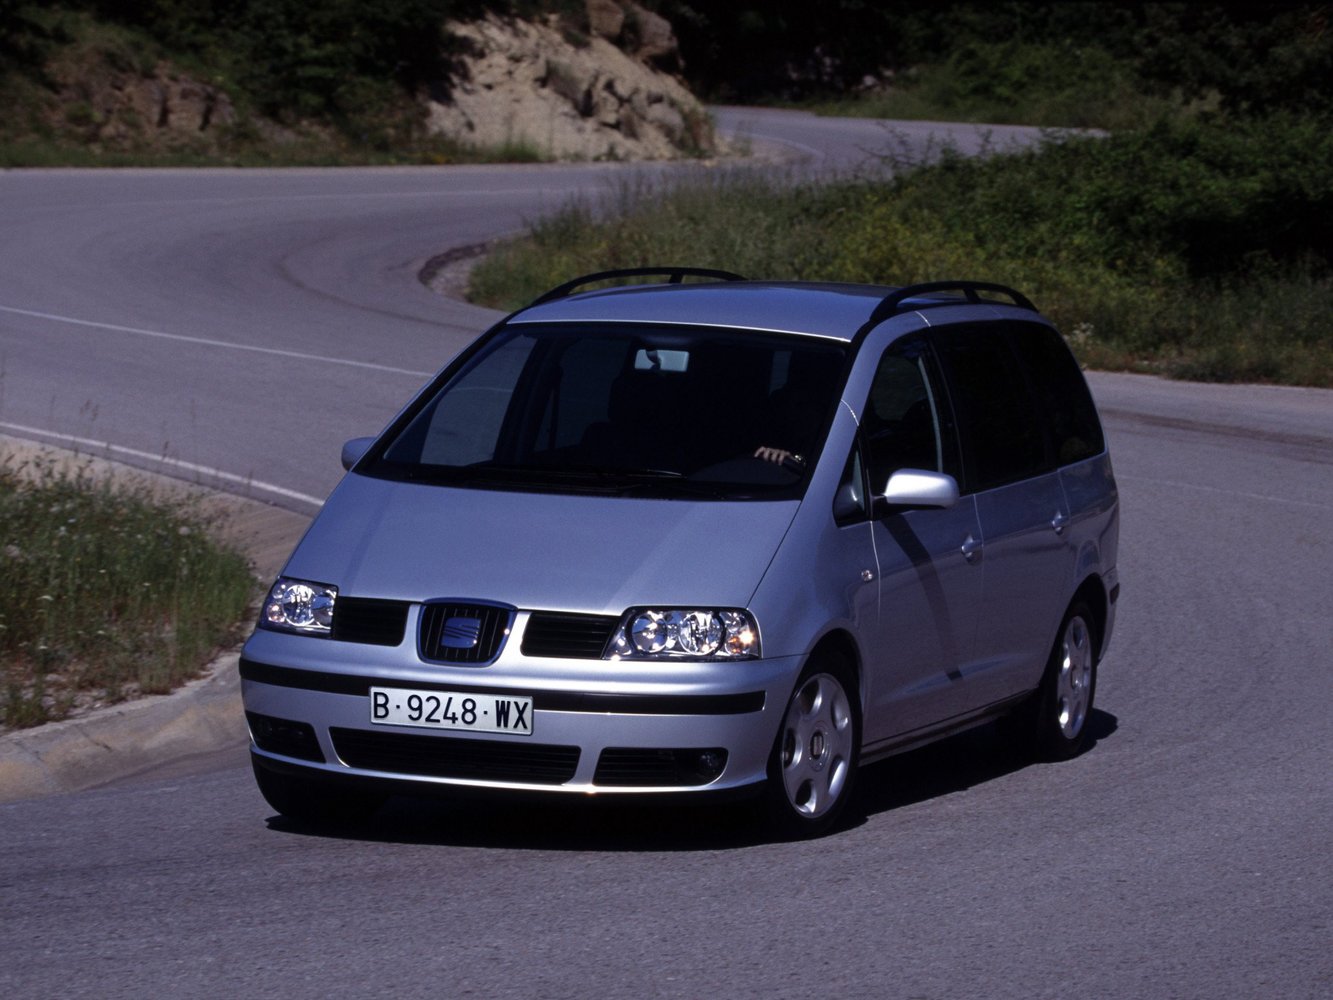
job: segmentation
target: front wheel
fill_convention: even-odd
[[[802,838],[820,835],[833,826],[849,799],[860,748],[860,714],[850,669],[839,660],[829,658],[806,667],[790,699],[770,757],[766,792],[770,823],[780,835]]]
[[[1059,760],[1072,758],[1084,748],[1088,738],[1087,723],[1092,711],[1096,685],[1097,658],[1094,619],[1086,604],[1078,603],[1070,608],[1063,621],[1035,701],[1036,718],[1033,733],[1037,751],[1046,759]]]

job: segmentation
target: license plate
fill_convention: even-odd
[[[521,735],[531,735],[533,728],[533,710],[531,697],[436,691],[423,691],[395,688],[370,688],[370,720],[372,724]]]

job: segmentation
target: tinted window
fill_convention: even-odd
[[[958,418],[968,492],[985,490],[1039,474],[1049,469],[1043,421],[1018,360],[1000,324],[946,328],[936,332],[936,340],[949,380]]]
[[[862,420],[862,432],[872,489],[878,492],[883,490],[893,472],[905,468],[944,472],[957,477],[959,472],[951,425],[942,402],[938,379],[932,373],[932,359],[923,341],[915,339],[894,344],[880,359]]]
[[[501,331],[414,407],[364,470],[371,474],[491,488],[533,488],[690,495],[690,484],[710,484],[692,495],[727,496],[741,492],[791,492],[813,464],[837,400],[845,347],[823,341],[723,329],[598,324],[585,327],[516,325]],[[754,457],[760,447],[801,455],[805,461],[782,464]]]
[[[1016,352],[1031,374],[1032,391],[1046,420],[1053,453],[1059,465],[1066,465],[1100,454],[1104,449],[1103,435],[1093,400],[1076,361],[1058,333],[1048,327],[1037,324],[1013,324],[1010,329],[1010,338]]]

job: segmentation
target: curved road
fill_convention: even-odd
[[[0,806],[0,994],[7,996],[701,996],[1326,997],[1332,988],[1330,866],[1330,516],[1333,512],[1333,392],[1183,385],[1130,376],[1094,375],[1123,492],[1122,612],[1099,692],[1095,747],[1072,763],[1039,767],[1011,758],[988,730],[867,768],[850,828],[813,844],[762,844],[732,811],[612,808],[593,801],[542,807],[394,802],[371,837],[311,837],[272,817],[253,786],[241,747],[89,792]],[[337,479],[340,441],[373,430],[495,314],[433,295],[415,277],[431,255],[505,233],[577,192],[597,192],[634,168],[551,166],[319,171],[8,172],[0,180],[0,432],[89,450],[311,511]],[[883,126],[724,108],[723,127],[746,127],[757,146],[813,154],[817,169],[854,167]]]

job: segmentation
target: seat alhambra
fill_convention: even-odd
[[[303,822],[370,815],[390,793],[460,790],[639,797],[757,793],[781,836],[818,834],[834,823],[848,800],[859,765],[1008,715],[1012,731],[1048,759],[1073,756],[1086,744],[1099,662],[1113,631],[1117,594],[1118,495],[1098,415],[1079,367],[1060,335],[1020,292],[974,281],[894,287],[750,281],[722,272],[672,268],[605,273],[568,283],[504,319],[447,365],[378,436],[346,443],[343,478],[270,590],[240,664],[256,781],[273,809]]]

